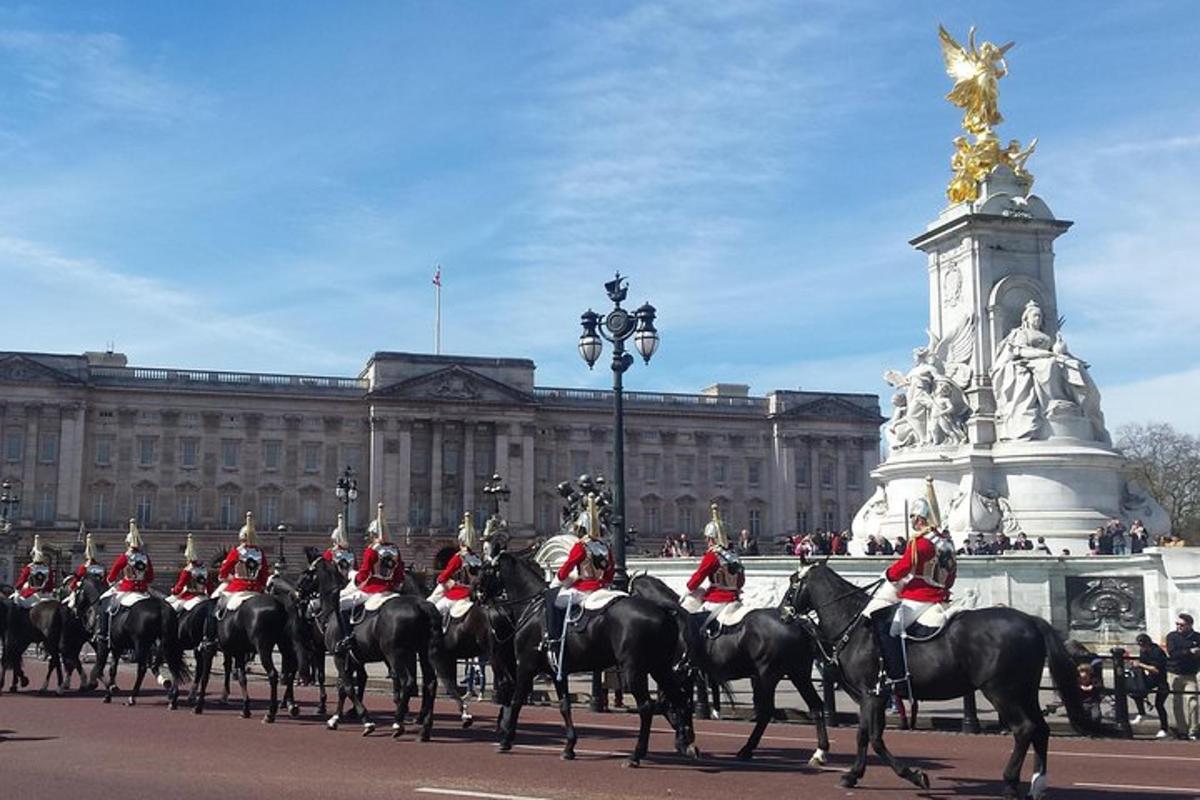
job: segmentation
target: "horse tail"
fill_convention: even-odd
[[[178,622],[176,613],[173,607],[164,602],[160,604],[164,612],[159,640],[163,657],[175,683],[179,683],[190,678],[190,672],[183,658],[183,652],[178,643]]]
[[[1036,617],[1036,623],[1042,635],[1046,648],[1052,679],[1063,702],[1071,724],[1080,734],[1094,736],[1117,736],[1118,732],[1116,728],[1095,720],[1086,712],[1079,687],[1075,664],[1062,639],[1049,623],[1042,619]]]
[[[457,684],[454,663],[449,659],[450,654],[445,648],[441,613],[431,602],[420,600],[417,605],[425,615],[429,627],[428,656],[439,679],[447,685],[447,691],[453,694]]]

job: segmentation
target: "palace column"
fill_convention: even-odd
[[[56,517],[60,520],[74,521],[81,518],[81,496],[84,453],[83,438],[84,416],[84,405],[72,403],[63,406],[61,410],[58,475],[58,491]]]
[[[443,463],[443,423],[439,420],[430,420],[431,427],[430,510],[431,528],[445,527],[446,522],[443,514],[442,491]]]
[[[536,517],[534,507],[535,489],[535,468],[534,435],[535,427],[531,425],[522,425],[522,484],[521,488],[522,508],[523,509],[521,522],[526,524],[533,525]]]
[[[850,443],[848,439],[840,438],[835,440],[836,462],[835,484],[837,500],[836,528],[840,530],[849,528],[851,517],[848,506],[847,485],[847,468],[846,451]]]
[[[475,434],[475,424],[473,420],[463,420],[463,435],[464,441],[463,445],[461,470],[462,482],[462,508],[464,513],[473,513],[474,509],[475,481]]]
[[[810,464],[809,475],[809,486],[810,494],[808,518],[809,533],[818,527],[821,516],[821,487],[820,452],[820,440],[815,437],[808,438]]]
[[[369,503],[371,507],[365,515],[365,520],[374,519],[375,514],[374,507],[378,502],[386,502],[384,497],[385,465],[385,444],[387,420],[381,416],[372,414],[370,418],[369,497]]]
[[[395,480],[397,500],[397,508],[402,509],[399,519],[400,524],[408,528],[410,519],[412,459],[412,423],[408,420],[398,420],[397,424],[399,436],[398,446],[397,471]]]
[[[42,404],[33,403],[25,405],[26,425],[23,459],[22,483],[20,496],[22,501],[17,511],[20,519],[32,521],[36,515],[36,470],[38,458],[38,441],[40,418],[42,411]]]

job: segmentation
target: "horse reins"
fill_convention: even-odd
[[[817,625],[818,635],[814,638],[826,662],[830,664],[836,663],[839,657],[839,652],[848,642],[857,626],[863,618],[862,613],[856,613],[848,624],[836,635],[830,640],[835,642],[828,650],[819,634],[819,624]],[[862,592],[867,592],[868,603],[884,582],[885,578],[880,578],[864,587],[855,587],[850,591],[833,598],[812,608],[810,613],[816,614],[822,609]]]

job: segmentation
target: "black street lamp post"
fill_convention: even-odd
[[[606,293],[615,307],[603,317],[590,309],[581,316],[583,330],[578,343],[578,352],[591,369],[599,359],[603,348],[603,340],[608,340],[613,346],[614,444],[613,512],[611,517],[612,537],[615,564],[614,585],[623,590],[627,584],[625,526],[625,484],[624,475],[623,374],[634,362],[633,356],[626,351],[625,342],[632,336],[638,352],[647,364],[658,348],[659,336],[655,327],[656,309],[647,302],[631,313],[620,305],[627,297],[628,288],[626,282],[618,272],[613,280],[605,284]]]
[[[286,524],[281,523],[277,526],[276,530],[278,538],[278,543],[277,558],[275,564],[276,572],[283,573],[287,567],[286,557],[284,551],[285,537],[289,529]]]
[[[494,473],[489,481],[485,483],[482,491],[490,500],[490,514],[498,516],[500,512],[501,502],[507,502],[511,494],[511,490],[503,481],[501,477],[498,473]]]
[[[348,525],[350,520],[349,510],[350,504],[358,499],[358,489],[356,480],[354,476],[354,471],[351,466],[347,466],[337,481],[335,491],[336,495],[343,505],[343,513]]]

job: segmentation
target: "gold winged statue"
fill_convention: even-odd
[[[979,194],[979,183],[999,165],[1008,166],[1027,188],[1032,186],[1032,176],[1025,168],[1025,164],[1036,146],[1036,138],[1028,148],[1022,149],[1017,140],[1012,140],[1007,148],[1002,148],[992,129],[1003,121],[998,105],[998,82],[1008,71],[1005,55],[1014,43],[1010,42],[1000,46],[987,41],[977,46],[975,42],[975,26],[969,29],[966,49],[954,39],[944,27],[939,25],[939,38],[947,73],[956,82],[945,98],[964,110],[963,128],[976,138],[972,143],[964,135],[954,139],[955,149],[951,163],[955,174],[947,189],[947,196],[952,203],[975,201]]]

